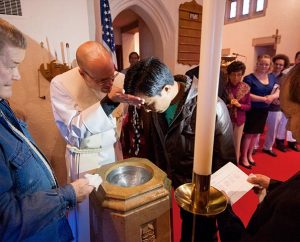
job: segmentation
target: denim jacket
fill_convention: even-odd
[[[25,123],[17,119],[5,100],[0,100],[0,241],[10,242],[11,241],[50,241],[71,241],[73,238],[67,219],[65,215],[68,208],[74,207],[76,203],[76,198],[74,190],[71,185],[58,188],[56,181],[49,166],[43,162],[28,144],[23,137],[11,128],[10,123],[27,137],[40,153],[43,156],[34,143],[26,127]]]

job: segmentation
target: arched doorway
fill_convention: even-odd
[[[129,9],[127,9],[118,14],[114,19],[113,24],[115,41],[116,47],[116,51],[118,62],[119,71],[129,66],[129,61],[128,57],[132,50],[140,54],[141,59],[151,56],[155,55],[153,45],[153,38],[151,33],[148,27],[141,17],[133,11]]]
[[[172,71],[174,69],[176,60],[175,56],[176,52],[174,37],[175,29],[175,24],[164,5],[160,0],[154,1],[125,0],[122,1],[112,0],[110,3],[113,21],[118,20],[118,15],[122,16],[123,11],[127,14],[135,15],[138,21],[137,25],[139,32],[139,46],[141,57],[154,56],[159,58],[169,66]],[[120,23],[116,27],[115,31],[121,33],[121,27],[125,27],[127,26]],[[123,56],[123,60],[128,57],[127,56]]]

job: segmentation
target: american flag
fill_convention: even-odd
[[[101,17],[102,33],[102,37],[103,45],[111,52],[114,63],[116,68],[117,68],[117,62],[115,49],[114,36],[112,24],[111,11],[110,13],[109,1],[107,0],[100,0],[100,9]]]

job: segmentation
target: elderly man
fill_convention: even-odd
[[[19,64],[23,61],[25,55],[26,43],[26,39],[20,31],[10,24],[2,19],[0,19],[0,241],[12,242],[17,241],[26,241],[30,242],[43,241],[72,241],[73,237],[66,216],[67,211],[88,196],[94,187],[88,185],[88,180],[83,178],[63,187],[58,187],[56,179],[46,158],[38,148],[32,139],[26,127],[25,123],[17,119],[14,113],[9,106],[6,100],[12,96],[12,86],[14,81],[20,80],[20,75],[18,69]]]
[[[57,125],[62,135],[68,144],[66,154],[67,159],[70,163],[70,171],[71,179],[73,180],[80,176],[84,172],[98,168],[102,165],[114,162],[123,158],[119,143],[119,135],[116,131],[117,127],[115,118],[112,113],[122,101],[129,104],[138,105],[142,104],[142,99],[129,95],[124,94],[122,87],[122,79],[117,79],[124,75],[115,71],[115,67],[110,54],[101,43],[93,41],[88,41],[79,46],[76,53],[76,58],[78,67],[55,77],[51,82],[51,98],[54,117]],[[79,231],[79,241],[89,241],[89,228],[88,203],[80,205],[77,222]],[[118,82],[116,85],[114,81]]]
[[[82,44],[76,52],[76,56],[78,67],[55,77],[51,83],[51,98],[54,116],[59,130],[71,149],[71,154],[77,148],[80,150],[87,149],[96,151],[92,154],[81,154],[79,162],[79,171],[71,170],[71,177],[83,172],[100,167],[101,165],[113,162],[122,158],[118,148],[118,136],[116,132],[116,120],[112,113],[121,102],[125,102],[137,105],[141,104],[141,99],[130,95],[125,95],[121,87],[123,83],[114,85],[115,78],[119,83],[121,74],[115,71],[114,65],[110,54],[99,42],[89,41]],[[74,164],[70,164],[75,170]],[[69,157],[69,152],[66,156]]]
[[[241,221],[233,212],[230,206],[218,217],[221,241],[300,241],[300,173],[298,173],[286,181],[282,182],[273,180],[266,176],[258,174],[249,176],[248,181],[259,186],[262,189],[267,189],[267,194],[252,216],[246,229]],[[300,140],[300,88],[300,64],[297,64],[288,74],[281,87],[280,94],[280,103],[283,111],[288,119],[287,129],[291,130],[298,143]],[[258,193],[261,194],[261,189]]]

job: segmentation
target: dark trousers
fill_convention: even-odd
[[[207,217],[198,215],[194,215],[180,208],[180,214],[182,221],[181,238],[181,242],[191,242],[192,240],[193,226],[195,226],[195,237],[194,241],[201,242],[207,241],[208,242],[218,242],[217,233],[216,218],[214,217]],[[195,219],[195,224],[194,222]]]

